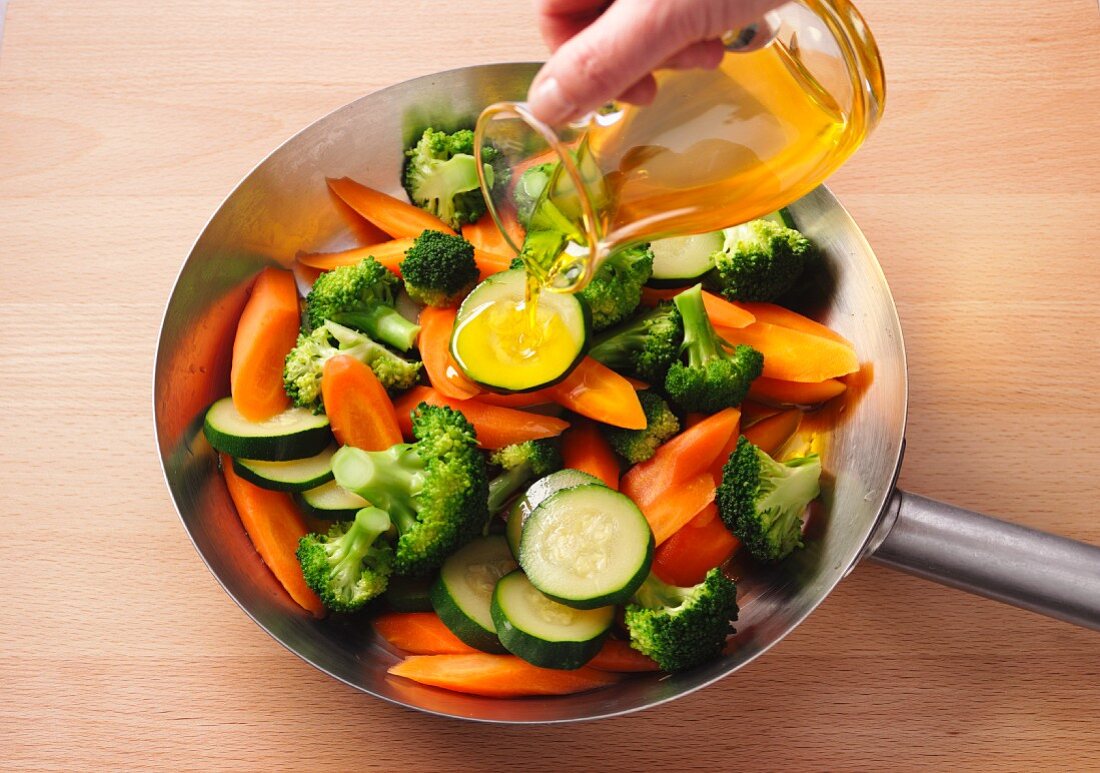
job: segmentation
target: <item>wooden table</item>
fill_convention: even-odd
[[[760,661],[711,688],[650,711],[593,724],[550,728],[488,727],[424,716],[355,693],[302,663],[255,627],[225,596],[188,543],[163,485],[151,432],[150,375],[160,315],[178,267],[210,213],[250,166],[298,128],[366,92],[431,70],[541,56],[529,3],[467,0],[464,13],[440,3],[406,1],[56,2],[10,0],[0,55],[0,378],[6,411],[0,454],[6,479],[0,492],[0,767],[87,769],[134,767],[232,769],[690,769],[1100,769],[1100,636],[868,565],[859,567],[803,626]],[[886,119],[867,147],[831,182],[876,249],[895,294],[906,333],[912,392],[904,486],[1027,524],[1100,544],[1100,416],[1093,393],[1100,378],[1100,268],[1096,231],[1100,205],[1100,67],[1097,7],[1092,1],[968,3],[866,1],[866,11],[886,57],[890,93]]]

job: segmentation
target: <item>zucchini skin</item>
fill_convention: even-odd
[[[211,417],[223,402],[232,399],[227,397],[214,402],[206,412],[203,425],[204,435],[215,450],[232,456],[263,461],[291,461],[319,454],[333,442],[330,427],[326,418],[324,424],[276,435],[262,436],[240,436],[217,427],[217,419]]]

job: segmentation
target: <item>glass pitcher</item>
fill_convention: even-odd
[[[569,246],[553,263],[542,266],[545,284],[554,291],[573,292],[584,287],[607,254],[630,243],[717,230],[757,218],[786,206],[818,186],[852,154],[878,121],[886,98],[882,65],[874,39],[858,11],[846,0],[796,0],[773,10],[759,23],[725,36],[727,52],[717,70],[658,71],[655,102],[642,108],[613,103],[584,119],[556,128],[537,120],[522,102],[500,102],[487,107],[477,120],[475,143],[481,186],[496,224],[517,253],[513,189],[525,169],[537,163],[556,162],[539,201],[550,201]],[[513,171],[508,184],[492,186],[479,155],[487,143],[498,149]]]

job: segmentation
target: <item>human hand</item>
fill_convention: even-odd
[[[537,0],[541,34],[553,53],[532,83],[527,101],[536,118],[553,125],[584,115],[614,98],[640,105],[651,102],[658,88],[651,72],[663,68],[716,68],[725,52],[720,37],[728,31],[756,21],[769,10],[781,4],[780,0],[581,0]]]

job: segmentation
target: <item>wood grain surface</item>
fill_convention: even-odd
[[[493,728],[425,716],[359,694],[305,665],[252,624],[218,587],[185,537],[160,475],[151,428],[151,371],[160,315],[180,263],[217,203],[255,162],[297,129],[365,92],[437,69],[542,56],[528,1],[266,0],[96,0],[10,0],[0,58],[0,388],[7,414],[0,435],[0,587],[0,768],[98,769],[649,770],[855,769],[1100,770],[1100,636],[865,564],[859,567],[802,626],[764,658],[710,688],[644,713],[578,726]],[[901,483],[911,490],[1100,544],[1100,417],[1094,388],[1100,381],[1100,67],[1097,4],[1092,0],[978,2],[865,0],[864,10],[884,52],[890,89],[885,121],[864,149],[831,183],[875,247],[896,297],[906,334],[911,383],[909,444]]]

